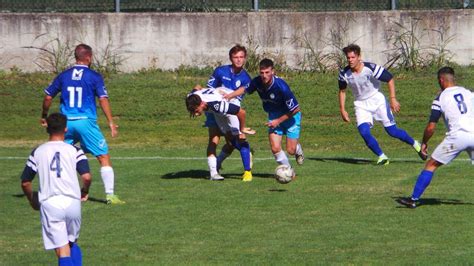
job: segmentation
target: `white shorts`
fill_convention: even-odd
[[[356,113],[357,126],[358,126],[364,123],[368,123],[373,126],[373,119],[382,123],[384,127],[388,127],[396,124],[394,117],[390,109],[390,106],[387,102],[383,94],[378,91],[376,94],[367,99],[363,100],[356,100],[354,103],[355,115]]]
[[[238,136],[240,133],[240,123],[238,117],[235,115],[230,115],[214,114],[215,119],[217,124],[219,128],[223,134],[230,133],[234,136]]]
[[[53,249],[61,247],[71,242],[75,242],[79,236],[81,221],[81,201],[70,197],[60,195],[49,198],[41,203],[40,212],[42,227],[42,232],[45,249]]]
[[[462,151],[466,151],[470,157],[473,164],[474,164],[474,133],[471,133],[463,131],[459,131],[451,135],[446,136],[442,142],[438,145],[430,157],[443,164],[448,164],[459,155]]]

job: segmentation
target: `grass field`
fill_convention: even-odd
[[[298,179],[283,186],[273,180],[272,173],[276,165],[270,153],[264,126],[265,116],[256,95],[247,96],[244,102],[248,115],[248,124],[259,131],[248,140],[255,150],[254,179],[250,184],[241,182],[242,167],[237,152],[224,163],[224,182],[211,182],[206,179],[208,174],[205,155],[206,129],[201,127],[202,119],[190,119],[184,108],[184,94],[196,83],[204,83],[209,71],[188,70],[173,72],[154,71],[110,76],[107,80],[113,110],[120,128],[120,138],[109,140],[116,176],[116,191],[128,203],[121,206],[107,206],[100,201],[105,198],[97,162],[90,158],[94,181],[91,191],[92,200],[83,204],[83,222],[80,239],[85,265],[126,264],[130,265],[159,264],[418,264],[426,265],[471,264],[474,260],[474,191],[471,165],[464,154],[450,165],[440,169],[424,195],[423,205],[415,210],[402,208],[395,202],[396,198],[411,194],[412,187],[423,165],[412,148],[386,136],[380,124],[374,128],[374,132],[386,154],[393,159],[389,166],[374,166],[375,159],[358,135],[354,124],[344,124],[338,114],[336,74],[283,73],[302,105],[303,119],[302,143],[306,157],[305,165],[296,167]],[[42,90],[53,77],[47,74],[0,73],[0,109],[2,116],[0,135],[0,265],[55,264],[54,253],[43,251],[39,214],[31,209],[21,194],[19,177],[27,157],[33,147],[46,139],[38,120],[41,110]],[[397,116],[398,125],[418,139],[422,136],[432,99],[438,89],[434,72],[410,73],[396,73],[396,84],[403,111]],[[474,68],[457,68],[460,85],[474,89]],[[432,150],[443,137],[444,130],[442,122],[431,142]],[[353,120],[352,97],[347,102]]]

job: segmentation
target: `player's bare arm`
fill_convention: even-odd
[[[341,116],[344,122],[350,122],[350,118],[348,113],[345,109],[346,90],[347,89],[344,89],[340,88],[339,91],[338,95],[339,99],[339,107]]]
[[[245,88],[243,87],[241,87],[231,93],[223,95],[223,98],[227,100],[228,101],[236,97],[243,95],[245,92]]]
[[[113,120],[112,114],[108,98],[106,97],[103,97],[99,98],[99,103],[102,109],[104,114],[106,117],[108,121],[108,125],[109,125],[111,131],[111,135],[113,138],[117,136],[118,136],[118,125],[115,124]]]
[[[429,122],[426,127],[424,131],[421,148],[423,153],[426,154],[428,154],[428,143],[431,138],[435,132],[436,124],[435,122]]]
[[[81,189],[81,201],[87,201],[88,199],[89,189],[92,181],[90,173],[85,173],[81,175],[81,180],[82,178],[83,185]]]
[[[266,127],[267,126],[271,128],[275,128],[276,127],[280,124],[289,119],[297,113],[300,112],[300,107],[297,107],[291,112],[285,114],[276,119],[274,119],[266,123]]]
[[[44,98],[42,108],[42,112],[40,122],[43,127],[45,127],[47,126],[46,122],[46,118],[47,118],[50,107],[52,103],[53,97],[46,95]]]
[[[390,106],[393,112],[398,113],[400,110],[400,104],[396,98],[396,94],[394,80],[393,78],[389,81],[388,82],[388,86],[390,102]]]
[[[38,199],[37,194],[34,193],[32,187],[32,182],[30,181],[22,181],[21,186],[25,196],[26,196],[31,206],[34,210],[39,210],[40,206]]]

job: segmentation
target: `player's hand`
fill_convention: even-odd
[[[81,191],[81,201],[84,202],[88,200],[89,194],[88,194],[89,192],[87,188],[87,190],[84,188],[82,188]]]
[[[392,97],[390,99],[390,105],[393,112],[398,113],[399,113],[400,109],[400,104],[397,100],[396,98]]]
[[[32,195],[32,200],[30,202],[31,207],[35,210],[40,210],[40,205],[38,196],[38,192],[34,191]]]
[[[117,125],[113,123],[109,123],[109,126],[111,130],[111,136],[114,138],[118,136],[118,125]]]
[[[422,143],[421,147],[421,151],[423,154],[427,156],[428,154],[428,145],[426,143]]]
[[[229,97],[232,95],[228,94],[223,94],[223,99],[225,99],[227,101],[231,100],[233,97]]]
[[[271,128],[275,128],[281,123],[276,119],[274,120],[272,120],[264,124],[268,127]]]
[[[45,118],[41,118],[40,121],[41,126],[46,127],[47,127],[47,122]]]
[[[341,111],[341,116],[344,122],[350,122],[350,118],[348,112],[344,110],[345,111]]]

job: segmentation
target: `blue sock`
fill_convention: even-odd
[[[378,156],[382,155],[383,153],[376,139],[371,135],[370,130],[370,126],[368,123],[364,123],[360,125],[359,124],[358,129],[360,134],[364,140],[369,149]]]
[[[431,181],[434,173],[426,170],[423,170],[418,177],[418,178],[415,185],[412,196],[412,199],[417,200],[420,198],[426,188],[427,188]]]
[[[70,248],[71,252],[71,256],[74,266],[82,266],[82,253],[80,248],[78,244],[73,242]]]
[[[412,145],[414,144],[414,140],[407,132],[402,129],[397,128],[396,125],[391,125],[393,126],[385,127],[385,131],[392,137],[396,138],[408,144]]]
[[[61,266],[74,266],[73,262],[71,257],[59,257],[58,260],[58,265]]]
[[[246,141],[242,141],[242,143],[239,139],[235,138],[232,141],[233,146],[240,151],[240,153],[242,161],[244,168],[245,171],[249,171],[251,170],[250,163],[250,146],[248,142]]]

